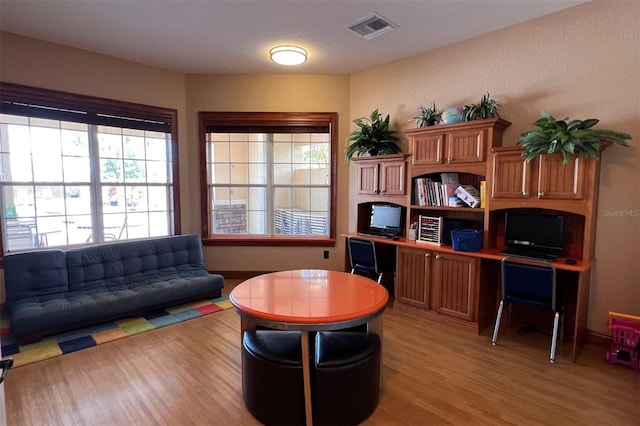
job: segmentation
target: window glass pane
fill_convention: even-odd
[[[146,159],[151,160],[166,161],[170,159],[168,156],[169,145],[165,138],[159,137],[157,133],[153,132],[147,132],[148,137],[146,139]]]
[[[230,171],[230,183],[235,184],[247,184],[249,179],[249,173],[248,168],[249,170],[249,164],[244,162],[235,162],[231,164],[229,171]]]
[[[162,211],[166,212],[170,210],[169,203],[171,198],[170,189],[167,187],[159,187],[151,186],[147,188],[148,194],[149,211]]]
[[[123,171],[123,164],[121,160],[117,159],[100,159],[100,166],[101,182],[123,182],[124,178]]]
[[[215,184],[227,184],[231,183],[231,172],[232,164],[213,164],[211,171],[211,182]]]
[[[124,174],[125,182],[146,182],[146,172],[145,168],[146,164],[144,160],[124,160]]]
[[[267,184],[267,164],[251,164],[249,170],[249,184]]]
[[[252,163],[266,163],[267,159],[266,158],[266,153],[267,145],[265,141],[253,141],[255,142],[250,142],[248,146],[249,150],[249,161]]]
[[[34,180],[40,182],[60,182],[63,180],[62,169],[60,130],[56,128],[51,128],[37,127],[31,126],[32,157]]]
[[[31,152],[31,140],[29,127],[25,126],[8,125],[7,128],[8,143],[2,143],[3,149],[7,149],[3,155],[3,176],[6,181],[21,182],[32,181],[33,179]],[[4,140],[4,134],[2,136]]]
[[[170,164],[165,162],[159,161],[147,161],[146,163],[147,183],[169,183]]]
[[[122,143],[121,130],[115,128],[103,126],[99,126],[98,140],[99,142],[99,156],[103,158],[122,158]]]
[[[90,161],[88,157],[80,158],[82,157],[63,157],[63,163],[64,181],[71,182],[86,183],[90,181]]]
[[[228,163],[231,161],[230,146],[227,140],[223,140],[225,141],[215,142],[209,145],[209,161],[219,163],[217,162]],[[216,134],[212,134],[215,136]]]
[[[283,142],[274,142],[274,164],[283,163],[287,164],[292,162],[292,146],[289,141]]]
[[[294,178],[292,172],[292,166],[289,162],[284,164],[273,164],[273,180],[274,184],[279,185],[286,185],[294,183]]]

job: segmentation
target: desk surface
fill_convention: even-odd
[[[500,253],[501,249],[496,248],[484,249],[474,252],[455,251],[452,246],[441,246],[418,242],[401,237],[397,241],[390,238],[378,237],[354,232],[342,234],[343,237],[355,236],[372,240],[382,244],[387,244],[436,251],[446,253],[450,253],[486,259],[500,260],[506,256]],[[593,264],[594,260],[585,261],[577,259],[575,264],[565,264],[567,257],[561,257],[553,262],[556,269],[580,272],[587,272]]]
[[[321,270],[294,270],[271,273],[252,278],[243,282],[233,289],[230,296],[231,303],[243,314],[264,320],[284,323],[311,324],[337,323],[364,319],[382,312],[388,301],[388,292],[384,287],[369,278],[344,272]]]

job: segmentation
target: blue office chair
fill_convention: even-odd
[[[498,310],[492,338],[492,345],[496,344],[504,306],[510,303],[520,304],[553,311],[554,315],[554,322],[550,355],[550,362],[554,362],[557,343],[558,330],[561,314],[556,293],[556,271],[553,263],[525,258],[505,257],[502,261],[502,295]]]
[[[380,264],[376,254],[375,244],[372,240],[350,236],[348,239],[348,247],[351,263],[351,274],[355,274],[358,271],[367,275],[376,275],[378,283],[382,283],[382,280],[385,273],[392,272],[392,268]]]

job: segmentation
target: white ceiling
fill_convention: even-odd
[[[87,50],[183,73],[236,74],[272,73],[347,74],[358,72],[510,26],[583,3],[584,0],[274,0],[0,0],[0,30]],[[399,27],[395,30],[372,40],[365,40],[346,28],[375,11]],[[274,64],[268,59],[268,49],[280,44],[296,44],[310,51],[306,64],[293,68]]]

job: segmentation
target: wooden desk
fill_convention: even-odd
[[[252,278],[241,283],[231,292],[230,299],[241,317],[241,339],[244,331],[255,329],[257,325],[283,330],[301,330],[302,360],[304,383],[306,424],[312,425],[312,407],[310,377],[309,331],[338,330],[368,323],[368,331],[378,334],[382,343],[382,314],[388,302],[388,293],[385,288],[374,281],[364,277],[343,272],[320,270],[295,270],[271,273]]]
[[[577,274],[577,289],[574,322],[573,337],[572,359],[574,363],[585,341],[588,312],[591,269],[595,260],[582,261],[576,258],[576,264],[565,264],[567,257],[562,257],[553,262],[557,271],[568,271]],[[494,261],[499,262],[506,256],[500,253],[501,248],[482,249],[476,252],[468,252],[456,251],[450,246],[440,246],[410,241],[403,237],[396,240],[353,232],[342,234],[343,237],[356,236],[370,239],[379,244],[387,244],[399,247],[405,247],[446,254],[453,254],[472,258],[485,259],[490,262]],[[490,297],[495,299],[496,295],[478,294],[479,299]],[[494,312],[497,312],[497,301],[489,301],[496,304]],[[400,261],[396,264],[401,267]]]

